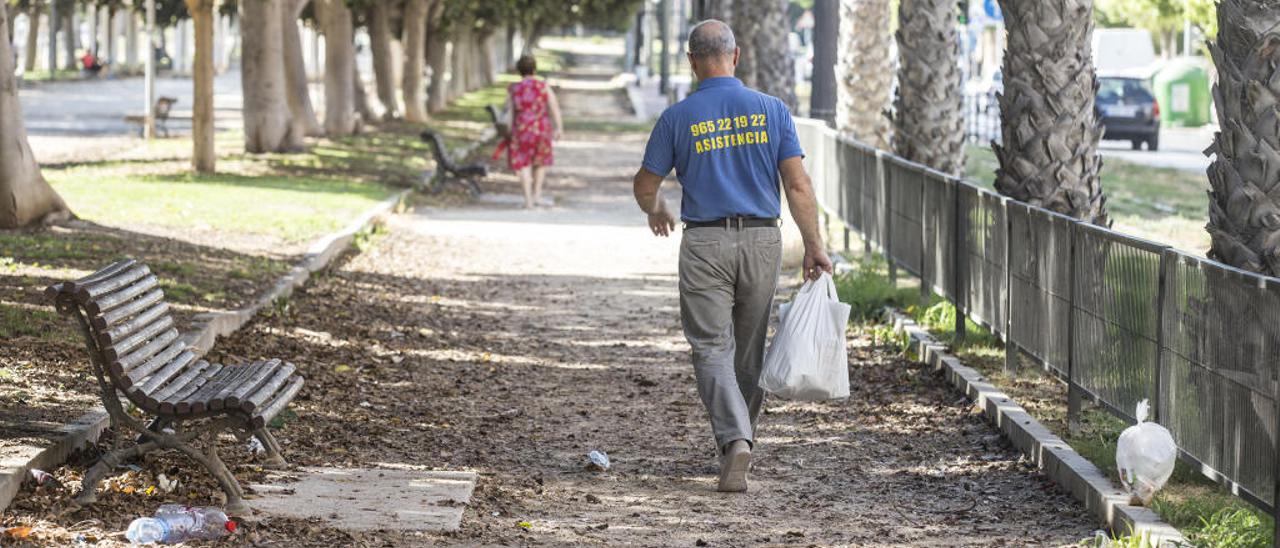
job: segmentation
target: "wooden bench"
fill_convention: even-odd
[[[115,436],[112,450],[103,454],[84,476],[83,487],[76,500],[83,505],[94,503],[99,482],[121,462],[157,449],[178,449],[205,467],[217,480],[227,496],[227,513],[243,516],[248,510],[240,485],[215,452],[216,435],[228,429],[242,441],[254,435],[264,445],[269,465],[284,466],[279,444],[266,427],[298,393],[304,383],[293,364],[276,360],[257,361],[246,365],[225,366],[200,359],[199,352],[183,343],[156,277],[146,265],[124,259],[86,277],[53,285],[45,291],[61,314],[73,316],[82,333]],[[125,411],[119,395],[154,419],[146,425]],[[122,448],[126,429],[139,435],[135,444]],[[190,443],[207,434],[205,451],[200,451]]]
[[[482,191],[475,179],[488,176],[488,167],[477,163],[460,165],[453,161],[448,154],[442,138],[438,133],[428,130],[421,134],[421,139],[429,144],[436,166],[435,171],[426,173],[423,183],[432,194],[438,194],[446,184],[457,184],[474,196],[478,196]]]
[[[162,133],[165,138],[170,137],[170,132],[167,126],[173,104],[177,103],[178,99],[171,97],[160,97],[153,106],[152,113],[155,120],[156,128],[157,132]],[[145,136],[145,127],[146,121],[145,116],[137,115],[129,115],[125,117],[125,122],[139,125],[140,136]]]

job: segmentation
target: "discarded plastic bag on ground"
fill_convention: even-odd
[[[777,396],[792,400],[815,401],[843,398],[849,396],[847,353],[845,333],[851,307],[838,300],[834,282],[829,274],[823,273],[818,280],[806,281],[791,303],[780,306],[780,325],[767,351],[759,385],[763,389]]]
[[[588,454],[588,468],[598,471],[607,471],[610,467],[610,461],[608,456],[605,452],[597,450],[591,450]]]
[[[1124,487],[1148,505],[1155,493],[1166,483],[1173,471],[1177,455],[1177,446],[1169,431],[1159,424],[1146,422],[1148,411],[1148,399],[1137,403],[1136,412],[1137,424],[1124,430],[1119,437],[1116,455],[1116,463]]]

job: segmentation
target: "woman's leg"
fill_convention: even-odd
[[[524,194],[526,208],[532,208],[535,204],[534,200],[532,174],[533,169],[528,165],[518,170],[518,174]]]
[[[533,199],[535,204],[540,204],[543,185],[545,180],[546,166],[538,165],[533,168]]]

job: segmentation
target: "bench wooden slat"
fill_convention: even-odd
[[[192,412],[193,402],[188,399],[193,395],[221,371],[225,366],[218,363],[213,363],[192,383],[178,391],[161,403],[162,409],[167,408],[172,408],[174,413],[179,414],[187,414]]]
[[[198,359],[195,363],[191,364],[184,369],[181,374],[172,379],[162,387],[153,391],[148,391],[151,397],[162,403],[171,396],[183,389],[201,375],[210,365],[208,361]]]
[[[98,315],[91,315],[91,323],[94,328],[101,330],[112,327],[153,305],[162,301],[164,295],[162,290],[155,288],[127,304]]]
[[[179,337],[176,329],[171,328],[146,344],[130,353],[117,359],[114,363],[118,364],[122,371],[129,372],[143,364],[150,365],[157,361],[151,359],[166,348]],[[153,370],[164,364],[160,362],[150,369]]]
[[[137,264],[135,260],[131,259],[125,259],[116,262],[91,274],[73,281],[66,282],[63,289],[68,292],[74,292],[78,289],[101,281],[107,278],[115,275]]]
[[[90,302],[107,294],[118,290],[145,278],[151,274],[149,267],[145,265],[135,265],[115,275],[87,285],[77,285],[74,296],[82,303]]]
[[[296,370],[295,366],[291,363],[286,362],[281,368],[277,370],[271,378],[254,389],[253,393],[249,393],[238,404],[241,409],[247,413],[251,413],[260,407],[279,390],[282,385],[291,377]]]
[[[106,311],[126,303],[138,296],[158,286],[157,276],[149,274],[127,286],[103,295],[89,299],[85,305],[86,311],[93,315],[99,315]]]
[[[233,385],[251,374],[255,371],[254,364],[250,364],[238,366],[224,366],[220,372],[196,392],[186,398],[191,404],[190,413],[200,413],[206,410],[217,410],[222,408],[222,403],[218,398],[220,393],[229,385]]]
[[[206,399],[206,409],[215,411],[223,409],[227,407],[227,400],[237,388],[254,377],[257,373],[267,362],[263,361],[260,361],[236,367],[241,370],[229,376],[221,385],[214,395]]]
[[[280,359],[272,359],[261,364],[257,369],[252,376],[235,386],[231,387],[231,391],[224,399],[226,408],[232,408],[237,407],[247,394],[251,393],[263,383],[270,379],[283,363]]]
[[[120,382],[126,388],[142,382],[147,376],[173,359],[186,349],[185,344],[179,340],[175,340],[163,350],[140,365],[131,369],[125,370],[116,364],[112,364],[112,369],[120,378]]]
[[[125,322],[98,334],[98,339],[101,345],[112,345],[132,335],[142,328],[149,324],[154,320],[167,313],[170,309],[168,304],[164,302],[159,302]]]
[[[165,365],[147,378],[145,382],[141,385],[140,390],[151,400],[157,405],[159,399],[152,394],[161,386],[179,374],[193,362],[198,357],[188,349],[180,353]]]
[[[304,382],[303,378],[299,376],[295,376],[285,389],[281,390],[262,410],[260,414],[255,414],[252,419],[254,428],[262,428],[285,408],[300,390]]]
[[[109,361],[114,361],[141,346],[148,341],[156,337],[173,326],[174,322],[171,316],[162,316],[131,336],[113,344],[102,345],[103,356]]]

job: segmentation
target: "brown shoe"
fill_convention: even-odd
[[[751,455],[751,449],[749,443],[745,440],[735,440],[728,445],[721,459],[721,469],[718,488],[719,492],[747,492],[747,476]]]

